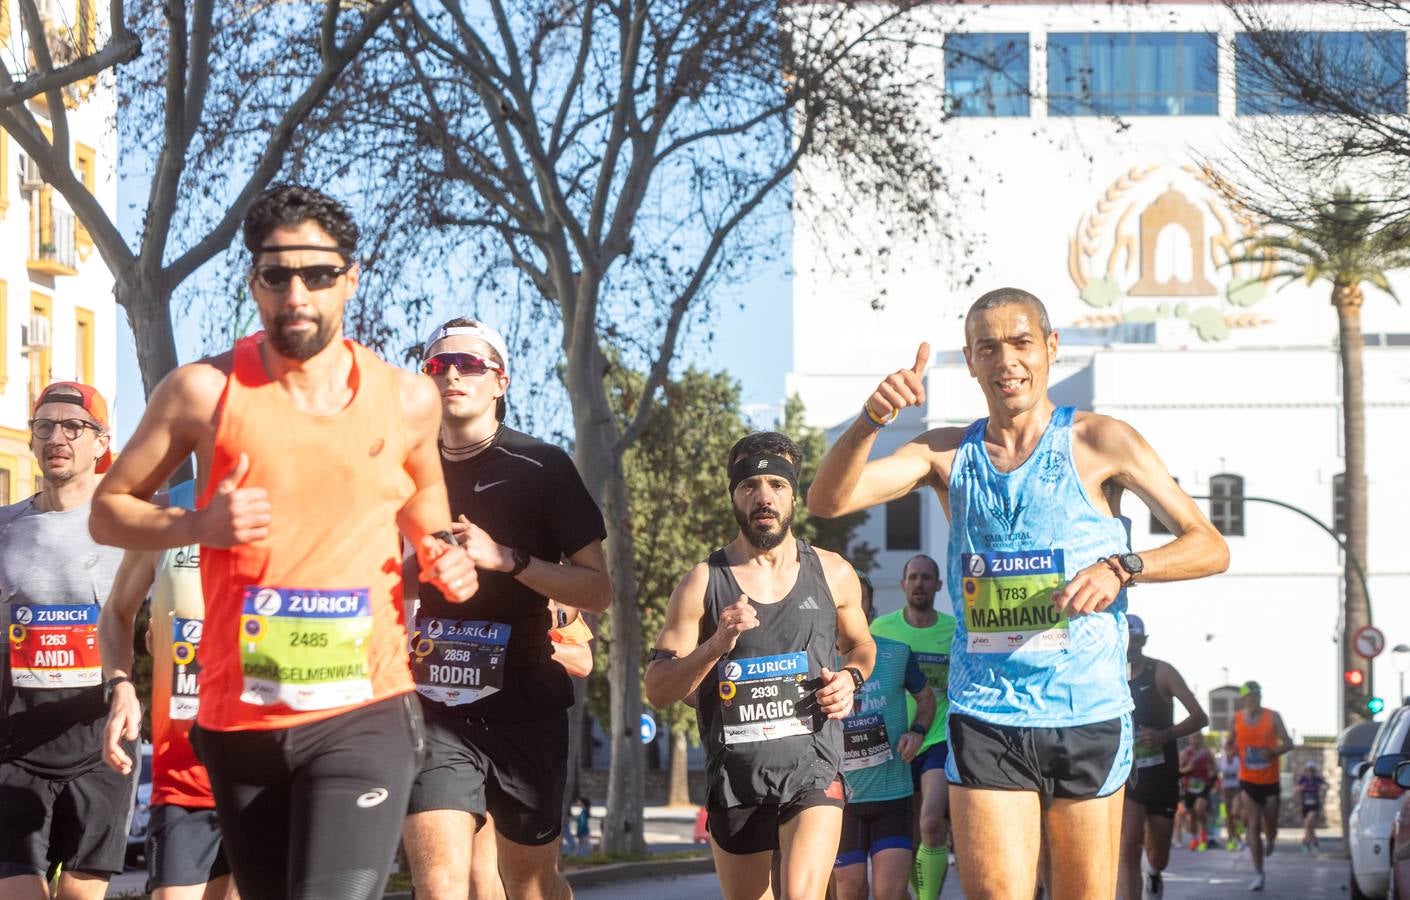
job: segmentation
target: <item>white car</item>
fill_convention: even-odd
[[[1382,900],[1387,896],[1391,862],[1391,838],[1401,795],[1405,790],[1395,782],[1395,767],[1410,758],[1410,706],[1402,706],[1395,710],[1378,732],[1371,748],[1368,761],[1357,764],[1352,773],[1356,780],[1351,789],[1352,809],[1348,821],[1348,847],[1351,863],[1350,900]]]

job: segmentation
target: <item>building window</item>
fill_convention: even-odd
[[[1267,31],[1238,34],[1235,42],[1236,112],[1240,115],[1296,115],[1347,110],[1374,113],[1406,113],[1406,34],[1392,31],[1351,32]]]
[[[1332,478],[1333,504],[1332,527],[1337,534],[1345,536],[1347,534],[1345,473],[1338,473]]]
[[[82,383],[92,385],[94,381],[94,312],[76,307],[75,314],[75,345],[76,377]]]
[[[1220,474],[1210,477],[1210,519],[1220,533],[1227,536],[1244,536],[1244,502],[1243,477],[1230,474]]]
[[[1020,117],[1029,115],[1029,36],[1025,33],[953,33],[946,36],[944,43],[946,111],[951,115],[969,117]]]
[[[1048,103],[1051,116],[1117,115],[1154,116],[1189,115],[1215,115],[1218,111],[1218,79],[1217,38],[1211,33],[1056,33],[1048,35]]]
[[[1150,514],[1149,532],[1153,535],[1169,535],[1172,533],[1156,515],[1153,510]],[[1178,486],[1179,478],[1173,479]]]
[[[913,492],[903,497],[887,503],[885,515],[886,545],[887,550],[899,551],[921,549],[921,514],[920,493]]]

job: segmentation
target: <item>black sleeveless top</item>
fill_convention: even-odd
[[[1147,658],[1145,667],[1141,673],[1128,681],[1134,705],[1132,716],[1133,726],[1162,730],[1170,729],[1173,724],[1173,699],[1162,699],[1155,678],[1157,660]],[[1162,745],[1163,765],[1178,771],[1178,748],[1176,740]]]
[[[788,802],[806,790],[825,789],[838,779],[843,752],[841,720],[828,719],[817,709],[814,696],[822,666],[835,667],[836,608],[815,549],[798,539],[800,569],[792,590],[777,603],[763,604],[751,601],[759,618],[759,626],[741,634],[734,649],[706,674],[699,687],[698,728],[707,756],[707,774],[712,806],[728,807]],[[699,638],[702,643],[715,632],[722,611],[735,603],[742,593],[721,548],[708,557],[709,577]]]

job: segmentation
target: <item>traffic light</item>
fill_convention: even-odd
[[[1362,685],[1364,680],[1364,675],[1362,671],[1358,669],[1352,669],[1344,671],[1344,679],[1347,684],[1353,687],[1358,687]]]
[[[1382,698],[1373,696],[1368,698],[1366,706],[1369,713],[1373,715],[1380,713],[1384,709],[1385,703]]]

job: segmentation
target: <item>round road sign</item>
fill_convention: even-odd
[[[1353,648],[1358,655],[1369,660],[1378,656],[1385,649],[1385,638],[1383,633],[1373,626],[1367,625],[1357,630],[1353,637]]]

